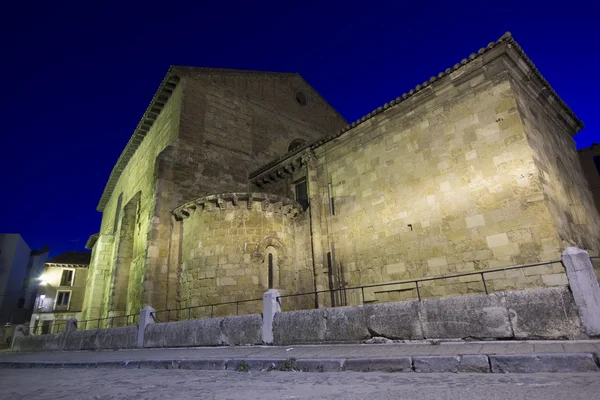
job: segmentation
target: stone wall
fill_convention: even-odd
[[[200,198],[174,211],[182,218],[181,251],[181,269],[179,277],[178,304],[180,308],[250,299],[261,299],[264,292],[269,289],[269,284],[285,293],[298,293],[312,290],[312,273],[306,263],[297,263],[295,251],[295,219],[301,211],[294,201],[279,196],[256,193],[236,193],[216,195]],[[199,308],[191,311],[195,317],[204,316],[232,315],[236,313],[236,304],[213,308]],[[260,313],[262,301],[240,303],[237,311],[241,314]],[[271,258],[272,274],[269,283],[269,253]]]
[[[547,226],[546,240],[543,244],[544,249],[554,247],[557,251],[575,245],[596,254],[600,251],[600,217],[594,203],[593,197],[582,169],[572,136],[577,132],[569,124],[554,103],[557,101],[530,81],[516,79],[512,81],[513,89],[517,96],[518,109],[527,135],[527,140],[534,158],[536,169],[534,178],[535,184],[543,189],[544,203],[552,217]]]
[[[443,77],[426,82],[393,107],[382,107],[356,123],[341,136],[313,146],[302,155],[291,154],[279,164],[254,175],[253,182],[267,190],[293,197],[294,182],[304,167],[309,190],[311,223],[317,285],[319,290],[456,274],[560,259],[560,253],[572,240],[593,251],[600,238],[600,225],[595,211],[587,215],[588,227],[583,221],[567,222],[571,214],[583,217],[585,207],[591,205],[570,135],[576,132],[580,123],[562,104],[549,106],[569,132],[552,118],[535,127],[529,110],[542,104],[525,98],[519,85],[539,85],[530,82],[531,69],[511,44],[500,44],[445,73]],[[560,263],[530,269],[494,272],[486,275],[489,291],[511,290],[565,285],[566,277]],[[425,282],[422,292],[426,297],[485,292],[480,276]],[[414,285],[400,285],[378,293],[370,293],[366,301],[393,300],[414,297]],[[560,152],[564,154],[567,174],[543,176],[549,159],[555,160]],[[346,298],[335,299],[336,304],[359,304],[363,300],[357,291]],[[578,189],[563,190],[566,182],[572,182]],[[574,201],[568,202],[564,193],[570,193]],[[285,175],[293,169],[293,176]]]
[[[572,296],[568,288],[543,288],[524,291],[500,292],[488,295],[471,295],[419,301],[396,302],[373,305],[342,307],[284,312],[275,314],[273,325],[274,345],[330,343],[357,343],[373,337],[382,337],[401,340],[436,339],[460,338],[470,340],[509,339],[572,339],[582,337],[579,316]]]
[[[516,105],[515,94],[506,75],[501,70],[502,60],[498,58],[486,64],[473,62],[422,94],[367,121],[351,131],[341,140],[330,142],[316,149],[316,178],[311,186],[311,196],[319,206],[321,218],[314,223],[321,225],[323,250],[335,247],[336,262],[344,266],[346,282],[351,286],[431,276],[435,276],[560,259],[559,248],[548,249],[544,246],[554,238],[550,213],[543,201],[543,190],[529,177],[537,170]],[[544,286],[541,275],[562,273],[559,265],[533,275],[523,275],[523,270],[512,271],[510,277],[501,272],[490,278],[490,291]],[[483,292],[483,286],[475,276],[454,281],[439,281],[424,289],[427,295],[437,296]],[[329,215],[328,183],[332,185],[336,215]],[[326,279],[321,275],[319,288],[326,289]]]
[[[144,348],[167,347],[191,347],[200,346],[247,345],[262,344],[261,335],[262,320],[260,315],[248,315],[223,318],[217,318],[154,324],[147,325],[144,337]]]
[[[146,272],[149,261],[148,250],[148,237],[152,229],[151,221],[155,214],[156,192],[156,161],[158,156],[174,141],[178,134],[182,92],[181,85],[178,85],[135,152],[122,172],[103,211],[99,237],[94,247],[90,270],[90,277],[86,292],[86,307],[84,311],[84,318],[89,319],[105,317],[110,313],[111,291],[119,242],[118,238],[123,214],[122,207],[130,202],[135,197],[139,197],[136,213],[135,229],[136,235],[132,258],[138,260],[137,268],[144,270],[143,283],[139,282],[144,292],[148,290]],[[143,299],[132,299],[129,312],[136,313],[141,307]],[[138,271],[135,277],[139,277]]]
[[[96,330],[78,331],[67,333],[40,335],[31,335],[15,339],[14,345],[12,350],[19,352],[54,351],[95,350],[120,349],[130,349],[136,346],[137,327],[131,325],[130,327],[112,328]]]

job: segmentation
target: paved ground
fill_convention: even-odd
[[[36,369],[21,370],[2,370],[0,374],[0,398],[13,400],[28,399],[89,399],[100,400],[123,399],[241,399],[245,400],[258,399],[264,400],[275,399],[411,399],[430,400],[460,399],[464,400],[481,399],[519,399],[536,400],[559,399],[577,399],[588,400],[597,398],[600,391],[600,380],[595,373],[561,374],[421,374],[359,373],[350,372],[344,373],[259,372],[159,370],[121,370],[113,369],[77,370],[45,369],[42,374]]]
[[[20,353],[0,352],[0,362],[83,362],[143,360],[183,360],[233,358],[241,359],[266,358],[326,359],[345,358],[386,358],[408,356],[435,355],[518,354],[547,353],[600,353],[600,340],[586,340],[584,341],[526,341],[482,342],[443,342],[439,344],[417,343],[361,344],[339,345],[268,346],[212,347],[197,348],[145,349],[91,352],[87,351],[44,353]]]

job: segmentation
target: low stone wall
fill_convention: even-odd
[[[273,325],[274,344],[279,345],[317,343],[354,343],[375,336],[404,340],[457,338],[468,339],[573,339],[583,336],[580,327],[580,321],[573,297],[567,287],[535,289],[515,292],[499,292],[488,295],[473,295],[400,302],[369,305],[362,307],[343,307],[285,312],[275,314]]]
[[[136,348],[137,326],[130,326],[128,327],[110,328],[97,330],[83,331],[77,331],[69,333],[66,338],[65,350],[93,350],[116,349],[127,349]]]
[[[67,334],[63,333],[58,334],[34,335],[16,338],[14,344],[13,351],[29,352],[48,351],[77,350],[127,349],[136,347],[137,326],[129,326],[131,327],[112,328],[96,330],[82,331],[75,331]]]
[[[261,334],[262,330],[262,319],[259,314],[242,316],[163,323],[149,324],[146,328],[144,334],[144,347],[148,348],[159,347],[185,347],[206,346],[262,344]]]

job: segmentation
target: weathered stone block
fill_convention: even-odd
[[[458,372],[459,368],[460,358],[459,356],[413,356],[412,358],[414,370],[416,372],[423,372],[427,373],[440,372]]]
[[[458,366],[458,372],[466,372],[470,373],[479,372],[487,373],[491,372],[488,357],[485,355],[464,355],[460,357],[460,362]]]
[[[335,307],[333,308],[326,308],[323,315],[326,321],[326,332],[325,339],[328,343],[359,342],[370,337],[363,308],[361,307]]]
[[[164,341],[166,333],[168,323],[156,323],[147,325],[145,329],[144,340],[144,347],[149,348],[164,347]]]
[[[516,355],[488,355],[493,373],[526,373],[549,372],[562,372],[566,373],[577,372],[597,372],[598,370],[593,354],[589,353],[567,353],[555,354],[538,354]]]
[[[377,358],[355,359],[353,358],[347,359],[344,366],[345,370],[365,372],[371,371],[388,372],[408,372],[412,371],[412,363],[410,357],[396,357],[392,358]]]
[[[572,339],[580,335],[580,321],[573,298],[568,288],[545,288],[503,293],[505,304],[508,309],[514,332],[515,338]]]
[[[273,322],[274,345],[313,343],[320,343],[325,341],[327,328],[325,316],[325,309],[311,309],[276,313]]]
[[[385,303],[369,305],[364,307],[364,311],[366,315],[366,320],[367,328],[371,336],[379,336],[392,339],[401,339],[410,340],[423,338],[423,333],[421,329],[421,324],[419,320],[419,301],[406,301],[402,302]]]
[[[499,296],[491,295],[468,295],[436,299],[426,299],[421,303],[420,312],[423,329],[423,337],[428,338],[508,338],[512,336],[508,314]]]
[[[262,344],[262,320],[260,315],[255,314],[253,315],[236,316],[224,318],[222,322],[222,331],[227,340],[228,345],[239,345]]]

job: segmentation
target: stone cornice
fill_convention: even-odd
[[[302,147],[292,152],[288,158],[283,162],[276,164],[262,172],[250,176],[249,178],[252,184],[262,188],[264,185],[284,179],[292,176],[293,173],[301,168],[314,162],[316,158],[313,151],[305,146]]]
[[[500,46],[505,45],[510,49],[514,50],[529,69],[529,78],[534,78],[544,87],[563,110],[571,119],[576,132],[583,128],[583,124],[566,104],[558,95],[528,57],[509,32],[506,32],[500,39],[495,42],[491,42],[484,48],[480,48],[477,53],[471,53],[469,57],[463,59],[458,63],[426,81],[407,92],[374,110],[370,113],[343,128],[337,133],[318,140],[312,143],[306,145],[295,151],[301,151],[307,149],[313,150],[337,138],[361,124],[392,107],[402,103],[413,96],[428,88],[435,82],[455,72],[483,55]],[[251,172],[249,176],[250,180],[272,169],[277,169],[278,164],[294,156],[296,152],[290,152],[282,156]]]
[[[255,203],[260,204],[262,211],[272,211],[293,218],[299,215],[302,211],[301,206],[295,201],[285,197],[266,193],[250,192],[252,193],[227,193],[217,194],[201,197],[183,204],[175,208],[172,213],[177,220],[183,220],[189,217],[193,212],[200,211],[218,211],[237,208],[243,208],[252,209]]]
[[[116,163],[112,171],[105,187],[97,208],[98,211],[102,212],[106,206],[119,179],[123,171],[131,158],[151,128],[171,96],[177,85],[180,78],[172,66],[167,73],[153,97],[150,104],[144,113],[134,132]]]
[[[99,237],[99,233],[95,233],[95,234],[90,235],[85,245],[85,248],[89,250],[92,250]]]
[[[47,267],[53,267],[72,268],[87,268],[90,266],[87,264],[82,264],[62,263],[49,263],[47,262],[43,264]]]

